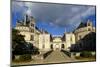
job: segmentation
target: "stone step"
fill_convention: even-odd
[[[48,62],[49,61],[53,62],[52,61],[54,62],[59,61],[59,62],[63,61],[61,62],[68,60],[66,59],[71,59],[63,53],[59,51],[54,51],[44,60]]]

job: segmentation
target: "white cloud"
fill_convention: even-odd
[[[93,6],[77,5],[62,5],[58,4],[60,5],[56,4],[52,4],[40,3],[24,2],[16,2],[12,3],[13,12],[20,12],[22,13],[27,12],[33,16],[38,21],[42,21],[47,23],[51,23],[49,24],[59,26],[65,26],[63,27],[70,26],[70,28],[72,24],[72,27],[77,27],[80,22],[81,20],[82,22],[82,18],[84,18],[90,15],[96,14],[95,13],[95,7]],[[25,8],[26,5],[29,9],[27,11]]]
[[[83,13],[81,15],[84,17],[95,14],[95,7],[91,7],[88,9]]]

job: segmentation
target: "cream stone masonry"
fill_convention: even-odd
[[[91,32],[95,32],[95,27],[93,27],[92,23],[89,19],[87,22],[88,23],[82,24],[81,22],[79,26],[82,26],[83,24],[83,27],[77,28],[74,32],[76,40],[76,42],[83,38],[85,37],[83,36],[85,36]]]
[[[36,23],[34,18],[32,16],[26,15],[23,21],[17,21],[17,23],[15,29],[19,30],[21,35],[22,35],[26,36],[24,37],[26,42],[32,43],[33,45],[34,46],[38,48],[40,52],[44,51],[55,50],[63,50],[61,49],[66,50],[70,50],[71,45],[74,44],[79,40],[89,33],[91,32],[95,32],[95,27],[93,27],[92,22],[88,21],[86,25],[78,28],[73,32],[75,33],[69,32],[71,33],[67,33],[65,29],[65,32],[63,36],[57,36],[59,35],[53,36],[51,34],[44,30],[40,30],[36,27]]]
[[[51,34],[43,33],[39,35],[39,49],[42,51],[46,51],[50,50],[50,35]]]

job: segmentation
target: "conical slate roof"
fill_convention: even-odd
[[[81,22],[77,28],[78,29],[84,27],[88,26],[87,25],[86,23]]]

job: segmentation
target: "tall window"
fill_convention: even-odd
[[[42,48],[45,48],[45,45],[43,44]]]
[[[34,40],[34,36],[32,34],[30,37],[31,42],[32,41]]]
[[[34,27],[34,25],[35,24],[31,23],[31,27]]]
[[[65,47],[63,43],[61,47],[64,48]]]
[[[91,23],[88,23],[88,26],[91,26]]]
[[[31,28],[30,32],[34,32],[33,28],[32,30]]]
[[[91,28],[88,28],[88,31],[91,31]]]
[[[70,40],[72,43],[73,40],[71,36]]]

